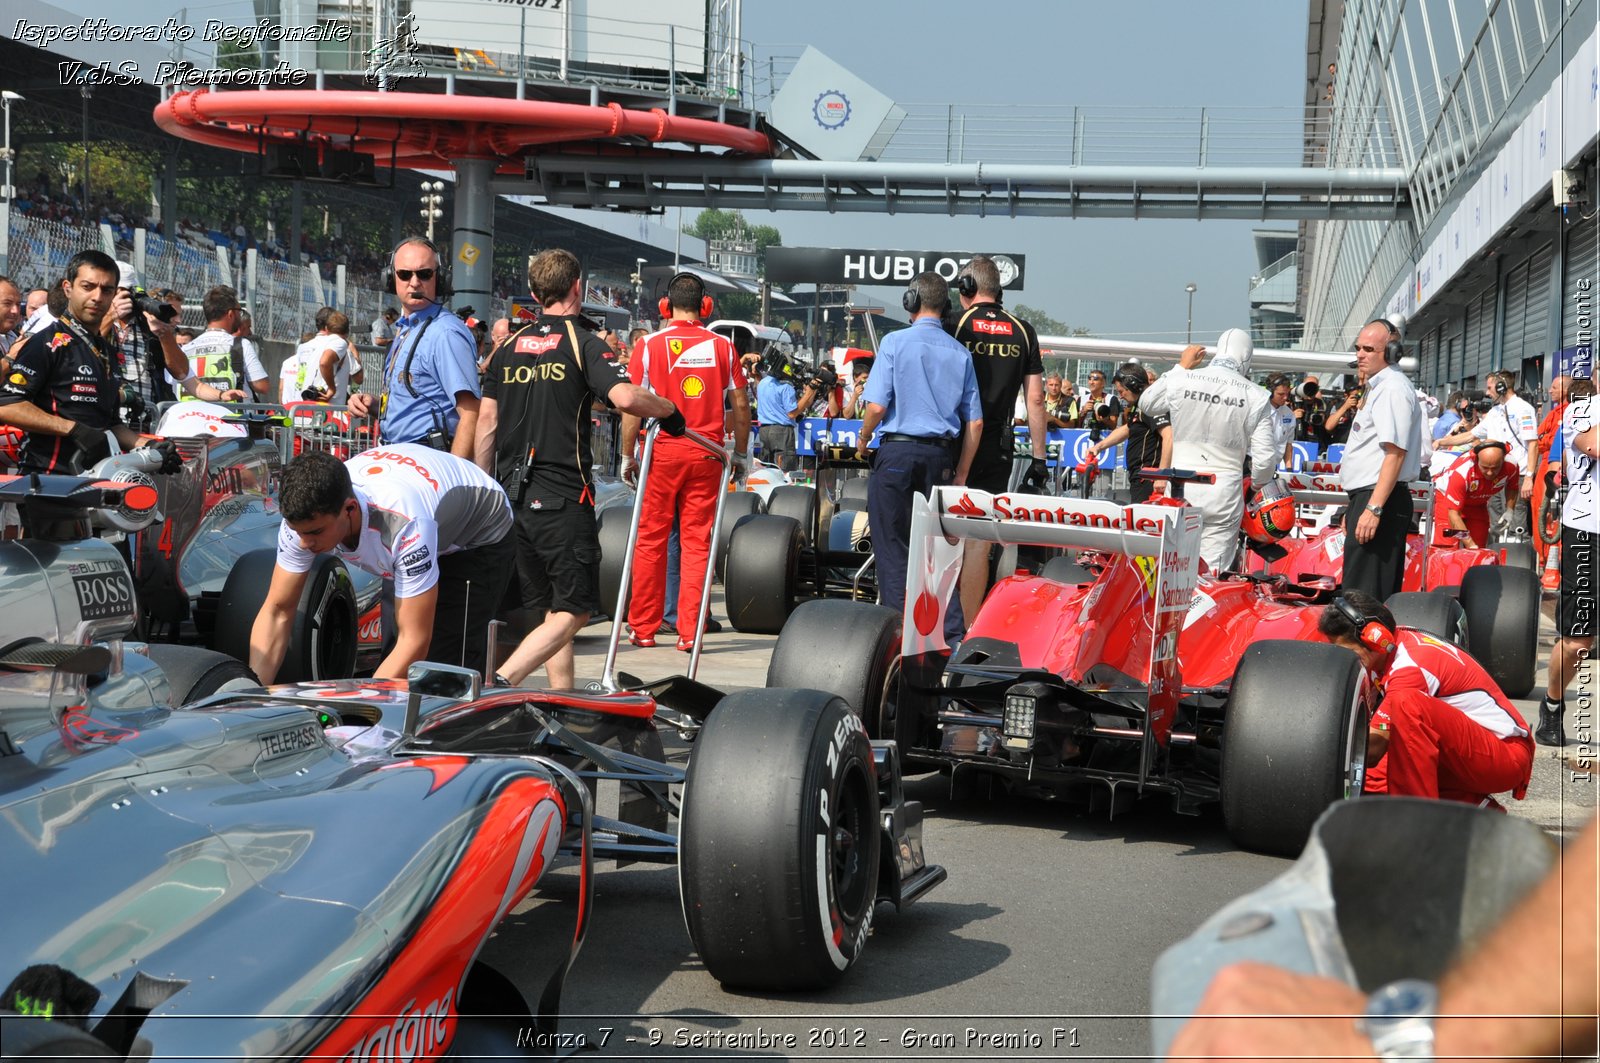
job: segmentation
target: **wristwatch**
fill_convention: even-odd
[[[1435,1023],[1439,1000],[1437,987],[1433,983],[1418,979],[1402,979],[1381,987],[1368,997],[1364,1017],[1358,1021],[1358,1028],[1371,1040],[1375,1054],[1383,1060],[1435,1061]]]
[[[1364,508],[1375,515],[1381,515],[1382,513],[1383,507],[1369,502]]]

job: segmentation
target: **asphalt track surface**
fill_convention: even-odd
[[[832,990],[804,995],[749,995],[724,991],[701,967],[683,925],[674,866],[598,864],[590,935],[566,983],[561,1031],[600,1049],[588,1058],[825,1059],[1022,1058],[1149,1058],[1150,969],[1157,956],[1224,903],[1282,873],[1291,861],[1238,851],[1213,808],[1196,817],[1177,814],[1158,796],[1112,818],[1081,805],[985,793],[980,786],[952,795],[947,778],[930,774],[908,780],[908,796],[924,803],[926,853],[949,870],[949,880],[901,913],[881,906],[864,956]],[[553,870],[502,925],[484,955],[535,1001],[570,943],[578,881],[570,865]],[[1559,836],[1571,836],[1594,814],[1596,799],[1593,779],[1540,746],[1530,793],[1510,810]],[[761,685],[774,638],[729,633],[710,636],[698,678],[725,690]],[[665,640],[662,649],[622,648],[620,667],[649,679],[683,671],[688,661]],[[579,638],[579,682],[600,675],[608,626],[593,625]],[[1540,637],[1540,694],[1552,631],[1548,599]],[[1536,718],[1537,701],[1517,703],[1530,722]]]

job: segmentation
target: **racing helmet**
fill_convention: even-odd
[[[1246,505],[1242,521],[1243,530],[1251,540],[1262,543],[1271,543],[1283,539],[1294,528],[1297,519],[1296,508],[1289,490],[1275,477],[1253,493]]]

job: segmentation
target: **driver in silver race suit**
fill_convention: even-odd
[[[1200,509],[1204,519],[1200,554],[1212,571],[1224,571],[1234,562],[1245,504],[1243,485],[1246,457],[1250,457],[1255,487],[1275,477],[1281,451],[1274,439],[1269,392],[1248,380],[1254,345],[1245,331],[1231,328],[1220,335],[1210,364],[1191,370],[1180,365],[1162,374],[1143,396],[1141,410],[1153,416],[1165,414],[1172,422],[1174,467],[1215,474],[1215,484],[1186,484],[1185,499]]]

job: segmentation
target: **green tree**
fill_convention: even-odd
[[[1056,336],[1087,336],[1091,334],[1087,328],[1071,326],[1043,311],[1020,303],[1012,310],[1016,315],[1031,324],[1040,334]]]
[[[260,69],[264,66],[262,54],[257,47],[247,47],[235,41],[221,41],[217,47],[216,56],[217,67],[223,69]]]

